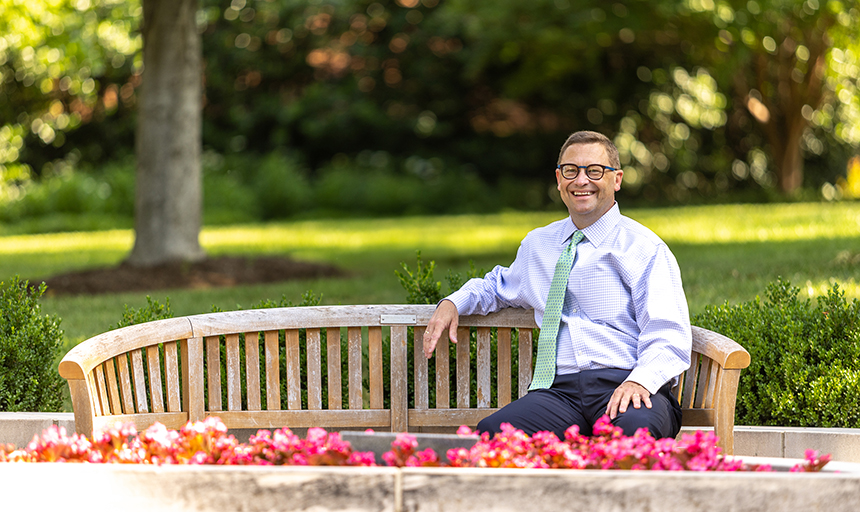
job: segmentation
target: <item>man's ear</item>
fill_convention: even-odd
[[[615,184],[614,188],[615,192],[620,190],[623,178],[623,170],[619,169],[615,172]]]

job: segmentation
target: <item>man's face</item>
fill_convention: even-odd
[[[556,175],[561,198],[567,207],[572,220],[579,230],[588,226],[596,221],[615,204],[614,192],[620,190],[623,173],[620,169],[616,171],[606,171],[603,177],[597,181],[593,181],[586,177],[585,171],[581,168],[575,179],[565,179],[557,168]],[[601,164],[605,166],[612,166],[602,145],[595,143],[588,144],[574,144],[567,148],[562,155],[561,164],[573,164],[584,166],[591,164]]]

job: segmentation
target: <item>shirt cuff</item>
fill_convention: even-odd
[[[470,294],[461,289],[442,299],[451,301],[457,309],[459,315],[471,314],[470,307]]]
[[[624,382],[631,381],[641,385],[652,395],[656,394],[659,390],[667,381],[663,379],[660,375],[655,375],[644,369],[638,368],[634,368],[625,380]]]

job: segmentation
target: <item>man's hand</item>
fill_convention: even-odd
[[[615,419],[618,414],[626,412],[629,404],[632,402],[634,408],[639,409],[643,403],[649,410],[652,406],[650,398],[650,394],[644,387],[637,383],[632,381],[625,381],[616,388],[607,406],[606,412],[610,417],[610,419]]]
[[[449,300],[443,300],[439,304],[429,322],[423,336],[423,347],[425,356],[429,359],[436,347],[438,341],[444,331],[448,329],[450,340],[455,343],[458,341],[456,337],[459,318],[459,314],[455,305]]]

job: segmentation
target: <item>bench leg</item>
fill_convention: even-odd
[[[723,449],[723,453],[727,455],[734,455],[734,450],[733,433],[736,402],[740,374],[740,370],[723,370],[722,382],[719,391],[718,401],[715,413],[716,413],[714,430],[719,439],[719,446]]]
[[[68,381],[75,418],[75,429],[78,434],[84,435],[90,438],[93,432],[93,411],[92,402],[85,379],[69,379]]]

